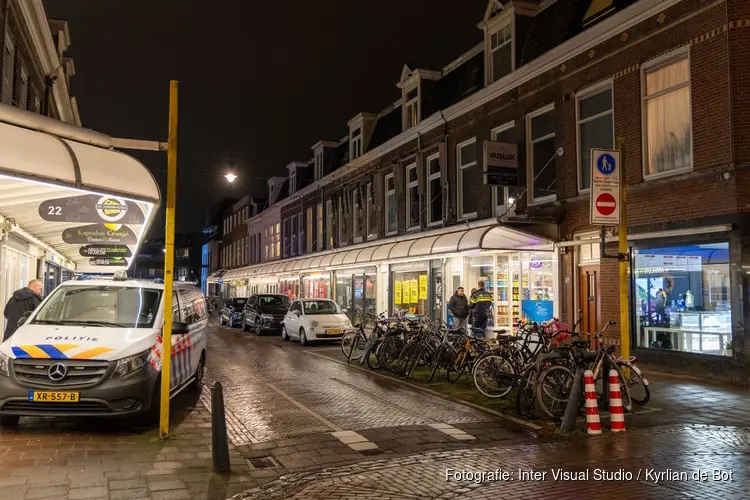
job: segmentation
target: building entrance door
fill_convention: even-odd
[[[600,299],[599,276],[599,265],[595,266],[587,266],[579,268],[579,305],[582,321],[578,331],[591,333],[595,332],[599,329],[600,319]],[[595,338],[592,338],[592,349],[597,347]]]

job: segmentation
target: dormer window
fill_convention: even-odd
[[[292,195],[296,193],[296,167],[295,169],[294,167],[290,169],[290,179],[289,190],[289,194]]]
[[[317,181],[323,177],[324,165],[324,153],[321,151],[315,154],[315,180]]]
[[[350,161],[362,155],[362,137],[361,128],[358,128],[352,131],[350,139]]]
[[[404,102],[403,106],[404,118],[404,130],[408,129],[418,124],[420,120],[419,105],[419,89],[418,84],[404,91]]]
[[[491,66],[492,68],[492,82],[496,81],[512,72],[513,68],[512,39],[512,24],[508,23],[498,29],[490,35]]]
[[[514,32],[516,14],[531,12],[525,7],[518,7],[511,3],[504,4],[498,0],[489,0],[483,21],[479,26],[484,31],[485,41],[485,48],[486,84],[488,85],[511,73],[515,69]]]

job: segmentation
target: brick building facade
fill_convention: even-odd
[[[401,303],[404,285],[415,277],[385,279],[429,239],[432,252],[422,253],[419,258],[435,258],[426,264],[429,298],[419,312],[446,315],[442,289],[456,283],[455,276],[469,288],[472,267],[486,266],[465,262],[495,250],[493,278],[499,289],[501,252],[520,251],[520,286],[529,289],[523,292],[508,285],[508,297],[496,291],[498,314],[510,295],[554,302],[554,312],[571,325],[582,314],[589,330],[619,316],[618,265],[615,260],[599,258],[599,228],[590,225],[588,195],[590,148],[612,149],[621,139],[631,247],[630,296],[632,350],[640,357],[671,370],[695,370],[739,381],[747,380],[746,213],[749,211],[750,108],[742,101],[750,89],[750,79],[741,67],[750,50],[750,3],[741,0],[612,0],[490,1],[480,26],[484,41],[441,70],[404,67],[397,84],[403,97],[377,114],[362,113],[350,121],[347,138],[318,148],[326,151],[293,170],[314,169],[311,183],[289,191],[274,204],[281,228],[281,252],[261,252],[256,263],[235,273],[250,281],[260,278],[288,276],[290,280],[306,269],[318,274],[363,262],[362,280],[378,296],[374,308],[379,312]],[[517,187],[491,187],[484,183],[483,141],[493,140],[518,146],[519,181]],[[527,264],[549,267],[542,293],[521,285]],[[445,235],[466,231],[452,251],[435,252]],[[340,300],[333,274],[325,294]],[[470,241],[474,230],[481,236],[471,253],[461,241]],[[302,295],[322,288],[308,287],[297,277]],[[619,331],[608,331],[608,342],[619,344]],[[551,242],[549,247],[535,246],[533,239]],[[463,272],[449,259],[462,258]],[[608,228],[611,241],[616,241],[616,228]],[[263,226],[264,211],[253,219]],[[615,242],[606,246],[609,253],[617,252]],[[405,255],[397,252],[409,240]]]

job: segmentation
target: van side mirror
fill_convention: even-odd
[[[28,319],[32,313],[32,311],[26,311],[21,318],[20,317],[16,325],[20,328]]]
[[[189,326],[187,323],[181,322],[173,322],[172,327],[172,334],[174,335],[185,334],[189,333]]]

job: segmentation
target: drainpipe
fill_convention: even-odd
[[[1,76],[6,63],[5,56],[5,40],[8,29],[10,9],[10,0],[0,0],[2,3],[2,25],[0,28],[0,51],[1,49],[0,58],[0,96],[3,90]]]

